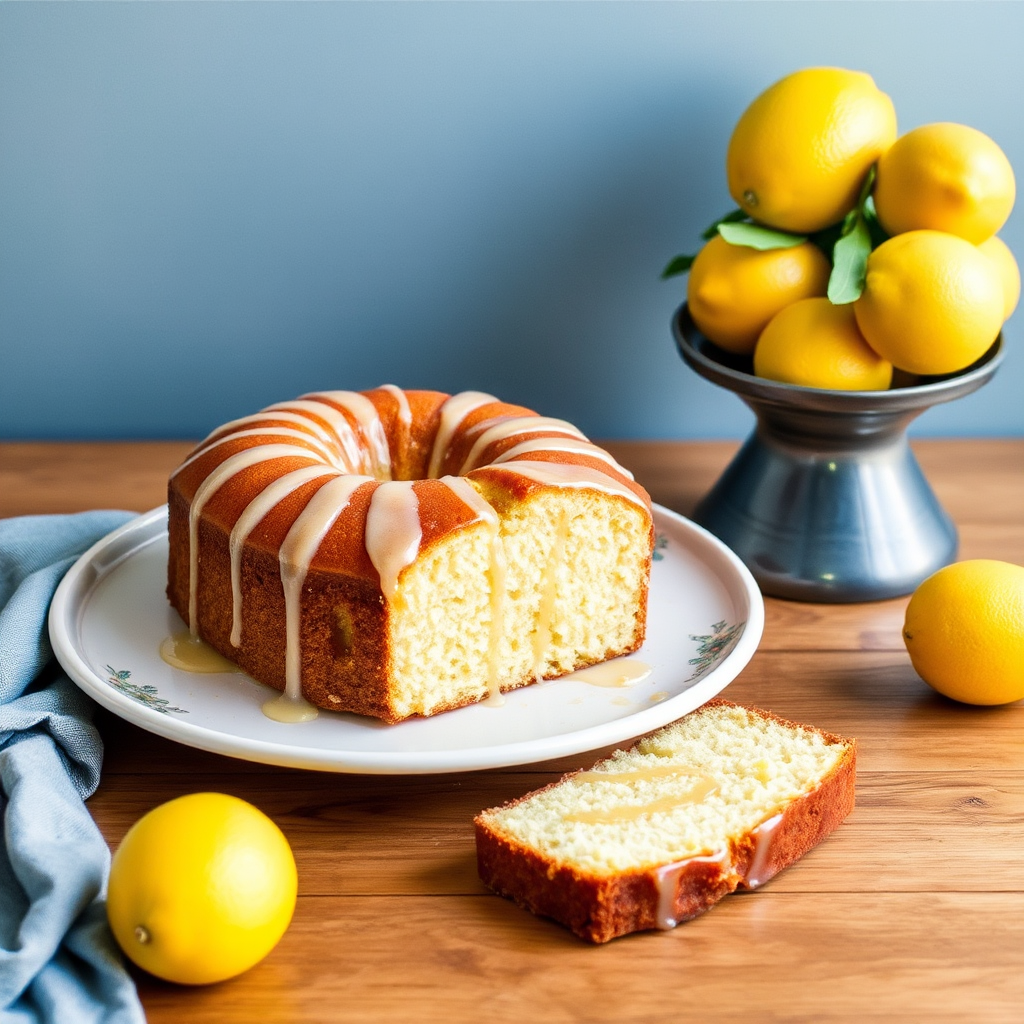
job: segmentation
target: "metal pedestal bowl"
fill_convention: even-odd
[[[749,567],[765,594],[806,601],[851,602],[878,600],[910,593],[930,574],[955,558],[957,530],[930,487],[906,439],[907,424],[930,407],[971,393],[991,379],[1002,359],[1002,335],[976,364],[958,374],[942,378],[923,378],[897,374],[892,390],[881,392],[844,392],[794,386],[753,377],[751,359],[724,353],[698,332],[684,304],[673,318],[673,331],[682,357],[699,375],[737,394],[756,413],[757,428],[695,511],[693,519],[727,543]]]

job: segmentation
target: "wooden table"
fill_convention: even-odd
[[[858,808],[836,834],[760,891],[728,897],[709,913],[670,932],[635,935],[596,948],[488,893],[476,877],[471,819],[477,810],[523,793],[593,759],[589,755],[515,769],[430,777],[345,776],[274,768],[203,753],[151,736],[103,712],[98,719],[107,747],[103,781],[88,806],[112,847],[143,812],[174,796],[204,788],[238,794],[270,813],[291,840],[298,864],[301,896],[291,929],[266,961],[235,981],[189,990],[136,974],[150,1021],[473,1022],[837,1021],[1006,1022],[1024,1019],[1024,704],[988,709],[961,706],[934,695],[916,676],[904,651],[900,630],[905,599],[845,607],[770,601],[760,650],[726,695],[860,740]],[[0,516],[117,506],[141,510],[162,503],[166,474],[189,446],[182,444],[0,444]],[[963,557],[993,557],[1024,564],[1024,441],[924,441],[914,445],[928,477],[960,528]],[[661,503],[687,513],[729,460],[733,444],[658,443],[609,444]]]

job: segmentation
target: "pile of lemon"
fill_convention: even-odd
[[[728,352],[753,356],[754,373],[761,377],[810,387],[849,390],[883,390],[891,385],[894,368],[918,375],[944,375],[961,371],[983,356],[1018,303],[1020,273],[1012,253],[996,234],[1008,218],[1015,199],[1015,177],[1005,154],[987,135],[961,124],[927,124],[898,137],[893,102],[867,74],[836,68],[809,68],[782,78],[754,100],[739,120],[729,144],[726,163],[729,191],[740,208],[708,228],[706,246],[694,257],[676,257],[665,270],[665,277],[689,270],[687,304],[694,323],[707,338]]]

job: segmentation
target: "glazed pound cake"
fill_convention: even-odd
[[[477,392],[406,391],[387,385],[367,392],[327,391],[280,403],[216,429],[170,477],[168,597],[191,631],[256,679],[284,692],[281,700],[264,705],[269,716],[292,722],[314,716],[316,707],[368,715],[393,723],[415,715],[428,715],[487,699],[498,702],[506,691],[636,650],[643,643],[654,534],[650,498],[623,467],[570,424]]]
[[[598,943],[638,930],[672,927],[703,912],[735,888],[758,888],[821,841],[841,823],[854,806],[856,743],[722,700],[714,700],[682,719],[639,740],[635,746],[520,799],[483,812],[475,820],[479,876],[493,890],[537,914],[554,918],[583,938]]]

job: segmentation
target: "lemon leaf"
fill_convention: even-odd
[[[760,251],[794,247],[807,241],[807,237],[774,230],[756,224],[723,222],[718,225],[718,232],[725,241],[733,245],[749,247]]]
[[[862,185],[861,191],[858,198],[857,209],[863,210],[870,199],[877,175],[877,164],[873,164],[869,169]]]
[[[744,210],[737,208],[714,222],[701,233],[701,238],[706,241],[710,240],[716,235],[721,224],[726,224],[744,221],[749,219],[748,214]]]
[[[871,235],[872,243],[872,247],[876,248],[891,237],[888,234],[882,227],[878,219],[874,204],[873,197],[869,196],[864,204],[863,211],[864,217]]]
[[[827,296],[832,303],[837,305],[852,303],[860,297],[864,287],[867,261],[872,249],[872,241],[870,231],[863,215],[858,215],[850,230],[836,241],[833,251],[833,267],[828,283]]]
[[[665,279],[688,272],[696,258],[696,255],[678,255],[670,261],[661,274],[661,278]]]

